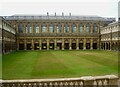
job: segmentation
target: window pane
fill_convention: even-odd
[[[69,27],[67,23],[64,28],[64,32],[67,33],[69,32]]]
[[[30,23],[28,23],[26,29],[27,29],[27,33],[32,33],[32,29]]]
[[[86,32],[90,32],[90,25],[88,23],[86,26]]]
[[[76,25],[74,23],[72,26],[72,31],[73,33],[76,32]]]
[[[61,24],[58,24],[57,29],[57,33],[61,33],[62,32],[62,28]]]
[[[47,27],[46,27],[45,23],[43,26],[42,24],[42,32],[46,32]]]
[[[35,33],[39,33],[39,26],[40,25],[36,24],[34,26],[34,31]]]
[[[83,24],[80,24],[80,26],[79,31],[82,32],[83,32],[84,28]]]
[[[24,27],[22,23],[21,22],[18,26],[18,31],[19,33],[23,33],[23,31]]]
[[[49,27],[49,32],[52,33],[54,32],[54,26],[51,24]]]
[[[96,24],[94,24],[93,27],[93,31],[94,33],[97,32],[97,28],[98,29]]]

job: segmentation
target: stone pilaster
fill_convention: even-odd
[[[90,29],[91,28],[90,30],[92,31],[89,32],[93,33],[93,24],[91,22],[90,27],[91,25]]]
[[[64,33],[64,23],[62,23],[62,33]]]
[[[24,50],[28,49],[27,48],[27,43],[25,38],[24,43]]]
[[[84,38],[83,46],[83,50],[86,50],[86,38]]]
[[[55,37],[54,44],[54,50],[57,50],[57,42]]]
[[[49,39],[47,39],[47,50],[49,50]]]
[[[32,41],[32,50],[34,50],[34,40],[32,39],[31,43]]]
[[[41,45],[42,47],[41,43],[42,45],[41,40],[40,38],[39,41],[39,50],[41,50]]]
[[[79,50],[79,38],[77,38],[76,49],[77,50]]]
[[[98,37],[97,43],[97,47],[98,51],[100,49],[99,45],[100,47],[100,39]]]
[[[72,26],[73,25],[69,24],[69,33],[72,33]]]
[[[91,51],[93,48],[93,38],[91,38],[90,47]]]
[[[64,38],[62,38],[62,50],[64,50]]]
[[[73,40],[69,39],[69,50],[72,50],[72,41]]]

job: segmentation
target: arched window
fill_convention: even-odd
[[[24,27],[22,23],[21,22],[18,26],[18,31],[19,33],[23,33]]]
[[[27,26],[27,33],[32,33],[32,29],[30,23],[28,23]]]
[[[54,26],[55,25],[51,24],[49,26],[49,32],[52,33],[54,32]]]
[[[97,31],[98,28],[96,24],[94,24],[93,27],[93,33],[97,32],[98,30]]]
[[[61,33],[62,31],[62,25],[60,24],[58,24],[57,29],[57,33]]]
[[[42,27],[42,32],[46,32],[47,28],[45,24],[43,24]]]
[[[72,33],[75,33],[76,31],[76,25],[74,23],[72,26]]]
[[[86,27],[86,32],[89,33],[90,31],[90,24],[87,24]]]
[[[85,25],[81,24],[80,23],[79,32],[83,32],[84,28],[84,26]]]
[[[34,31],[35,33],[39,33],[39,25],[36,23],[34,26]]]
[[[69,32],[69,28],[68,24],[65,24],[64,28],[64,32],[67,33]]]

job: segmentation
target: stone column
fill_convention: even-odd
[[[62,50],[64,50],[64,38],[62,38]]]
[[[110,50],[112,50],[112,43],[110,41]]]
[[[83,46],[83,50],[86,50],[86,38],[84,38]]]
[[[79,38],[77,38],[76,46],[76,50],[79,50]]]
[[[45,32],[49,33],[49,24],[47,22],[47,31]]]
[[[41,33],[41,24],[39,22],[39,33]]]
[[[31,23],[32,31],[33,34],[34,32],[34,25],[35,24]]]
[[[34,40],[32,39],[31,43],[32,41],[32,50],[34,50]]]
[[[24,50],[27,50],[27,46],[25,45],[27,45],[26,40],[25,38],[24,43]]]
[[[90,28],[91,31],[89,32],[93,33],[93,24],[91,22],[90,26],[91,24],[91,30]]]
[[[17,39],[17,50],[19,50],[19,41]]]
[[[49,39],[47,39],[47,50],[49,50]]]
[[[62,33],[64,33],[64,24],[62,22]]]
[[[57,33],[57,27],[55,22],[54,25],[54,33]]]
[[[40,38],[39,41],[39,50],[41,50],[41,45],[42,47],[41,43],[42,45],[41,40]]]
[[[91,38],[90,47],[91,51],[93,48],[93,38]]]
[[[78,22],[76,25],[76,32],[77,34],[79,32],[78,28],[79,30]]]
[[[105,43],[105,51],[106,49],[106,41]]]
[[[70,37],[69,42],[69,50],[72,50],[72,41]]]
[[[100,39],[98,37],[97,43],[97,47],[98,51],[100,48],[99,49]]]
[[[54,50],[57,50],[57,41],[55,37],[54,44]]]
[[[73,25],[69,24],[69,33],[72,33],[72,26]]]
[[[27,33],[26,24],[25,22],[24,25],[24,33]]]
[[[17,26],[16,29],[17,34],[18,32],[18,22],[16,25]]]
[[[84,22],[84,33],[86,33],[86,24]]]

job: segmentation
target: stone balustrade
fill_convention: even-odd
[[[21,80],[4,80],[0,81],[3,83],[1,85],[0,83],[0,87],[2,86],[3,87],[118,87],[119,81],[118,83],[119,79],[117,76],[113,75],[106,75],[104,76],[93,76],[95,77],[91,76],[87,76],[78,78],[68,78],[52,79],[37,79]]]

